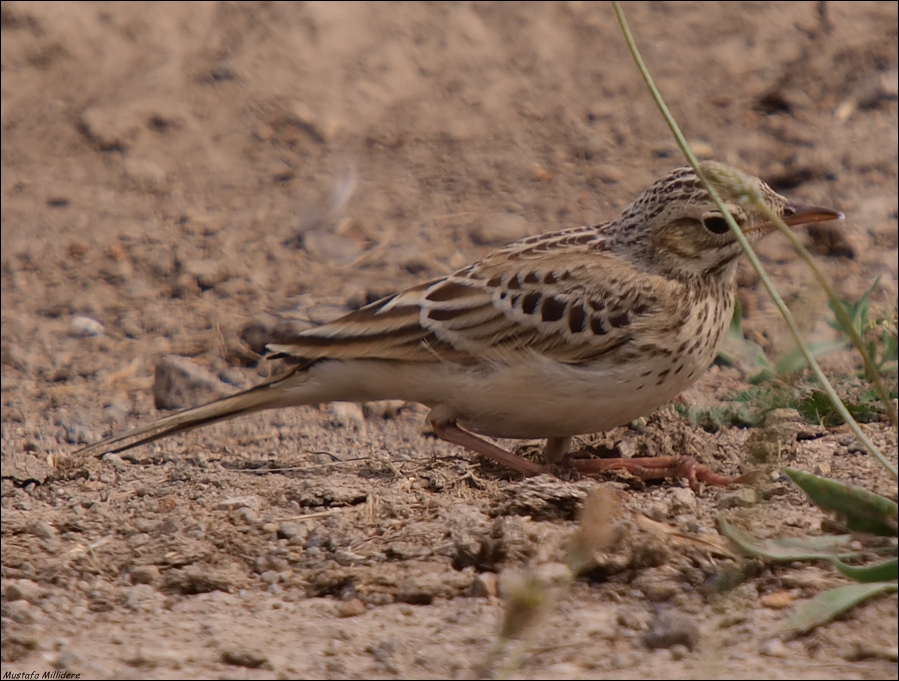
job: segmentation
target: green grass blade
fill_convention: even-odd
[[[783,472],[817,505],[824,510],[834,512],[844,519],[848,528],[855,532],[866,532],[882,536],[899,536],[899,526],[896,521],[899,516],[899,506],[891,500],[859,487],[821,477],[791,468],[782,468]]]
[[[853,539],[852,535],[845,535],[759,540],[751,536],[719,517],[718,522],[720,532],[738,546],[745,553],[758,556],[779,562],[790,561],[846,558],[857,557],[859,553],[848,549]]]
[[[899,557],[868,566],[852,566],[844,563],[837,559],[833,559],[832,562],[837,569],[848,578],[860,583],[868,583],[894,581],[899,580]]]
[[[897,584],[879,582],[871,584],[854,584],[836,588],[819,594],[809,601],[797,608],[787,621],[786,625],[789,630],[796,633],[804,633],[815,627],[826,623],[864,601],[879,594],[897,590]]]

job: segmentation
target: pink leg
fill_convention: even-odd
[[[571,467],[582,474],[593,474],[610,470],[626,470],[638,477],[645,480],[674,477],[687,479],[691,488],[696,492],[702,483],[718,486],[727,486],[737,483],[750,482],[749,476],[729,477],[716,474],[689,456],[667,456],[665,457],[645,457],[625,459],[620,458],[598,459],[574,459],[570,461]]]
[[[447,423],[441,424],[431,420],[430,424],[437,436],[448,442],[459,445],[496,461],[501,464],[526,476],[542,474],[547,472],[542,466],[520,457],[460,428],[454,423]]]

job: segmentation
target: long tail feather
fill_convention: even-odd
[[[284,406],[284,393],[276,384],[266,383],[240,393],[230,396],[162,418],[121,435],[105,439],[80,450],[76,454],[100,454],[117,453],[176,434],[257,411]]]

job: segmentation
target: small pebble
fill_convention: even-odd
[[[625,652],[613,655],[610,661],[610,666],[615,669],[628,669],[637,666],[641,660],[641,655],[636,652]]]
[[[280,539],[291,539],[295,538],[304,539],[309,535],[309,529],[305,523],[289,521],[281,524],[277,529],[277,534]]]
[[[340,617],[348,618],[364,614],[366,610],[364,603],[359,598],[355,598],[345,602],[339,602],[337,605],[337,612]]]
[[[649,614],[645,611],[641,609],[636,609],[623,606],[618,613],[617,620],[618,624],[625,628],[637,631],[645,630],[648,625]]]
[[[154,565],[139,565],[130,567],[129,574],[133,584],[152,584],[158,582],[160,578],[160,570]]]
[[[718,502],[718,507],[722,509],[739,508],[744,508],[752,506],[758,503],[758,495],[755,489],[750,487],[741,487],[736,489],[726,491],[721,493]]]
[[[104,325],[100,322],[87,316],[76,315],[71,318],[69,327],[70,335],[77,337],[96,337],[102,335],[104,331]]]
[[[245,648],[237,648],[222,651],[222,661],[227,664],[253,669],[259,668],[268,663],[267,657],[262,652]]]
[[[779,591],[764,595],[760,600],[761,604],[765,607],[773,609],[782,609],[790,606],[793,602],[793,597],[789,591]]]
[[[511,213],[498,213],[487,215],[473,223],[468,231],[471,241],[477,245],[486,246],[501,246],[517,240],[529,234],[530,228],[528,220],[522,216]]]
[[[759,648],[759,653],[765,657],[786,658],[789,654],[789,650],[781,639],[777,638],[772,638],[762,642]]]
[[[21,624],[32,624],[41,612],[35,608],[26,600],[16,600],[4,604],[0,610],[2,617],[10,619]]]
[[[163,359],[155,366],[153,392],[156,409],[185,409],[223,396],[229,391],[225,385],[220,382],[216,376],[204,368],[185,357],[171,355]]]
[[[35,604],[41,599],[42,591],[41,587],[36,582],[26,579],[20,579],[9,584],[6,589],[5,596],[7,600],[11,602],[20,600]]]
[[[260,500],[258,496],[254,495],[247,495],[243,496],[232,497],[219,501],[216,505],[217,509],[232,510],[240,508],[250,508],[254,510],[258,510],[260,506]]]
[[[328,405],[328,411],[335,423],[340,426],[345,427],[353,426],[360,427],[364,424],[365,419],[363,410],[360,404],[349,402],[333,402]]]
[[[162,607],[166,597],[148,584],[138,584],[125,592],[127,593],[125,603],[126,607],[134,611],[152,612]]]
[[[681,660],[688,656],[689,652],[688,648],[681,644],[675,644],[670,648],[670,652],[672,659],[676,661]]]
[[[477,575],[475,579],[469,587],[470,596],[483,598],[498,597],[498,579],[496,573],[486,572]]]
[[[698,646],[699,638],[699,628],[697,622],[692,618],[679,612],[667,611],[662,613],[653,621],[644,637],[644,641],[648,647],[653,649],[668,648],[680,644],[693,651]]]
[[[674,516],[685,511],[690,511],[696,508],[697,501],[695,493],[690,488],[672,488],[669,492],[669,512],[670,516]]]

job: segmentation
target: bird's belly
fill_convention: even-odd
[[[469,366],[445,362],[423,363],[403,363],[375,360],[335,361],[316,364],[296,388],[295,404],[322,402],[334,400],[361,401],[392,399],[420,402],[432,408],[431,419],[447,422],[454,421],[473,431],[494,437],[527,438],[561,437],[601,431],[626,424],[664,404],[695,381],[711,362],[711,356],[675,357],[658,356],[650,360],[614,362],[605,357],[594,362],[575,365],[563,364],[534,353],[527,361],[487,363]]]
[[[494,437],[531,438],[559,437],[603,431],[629,422],[652,411],[667,402],[691,384],[706,367],[685,367],[675,375],[676,366],[660,362],[656,365],[646,365],[636,372],[633,366],[611,367],[606,363],[573,366],[542,359],[525,366],[493,367],[485,376],[469,377],[469,383],[460,380],[450,399],[443,402],[457,417],[460,424],[476,432]]]

